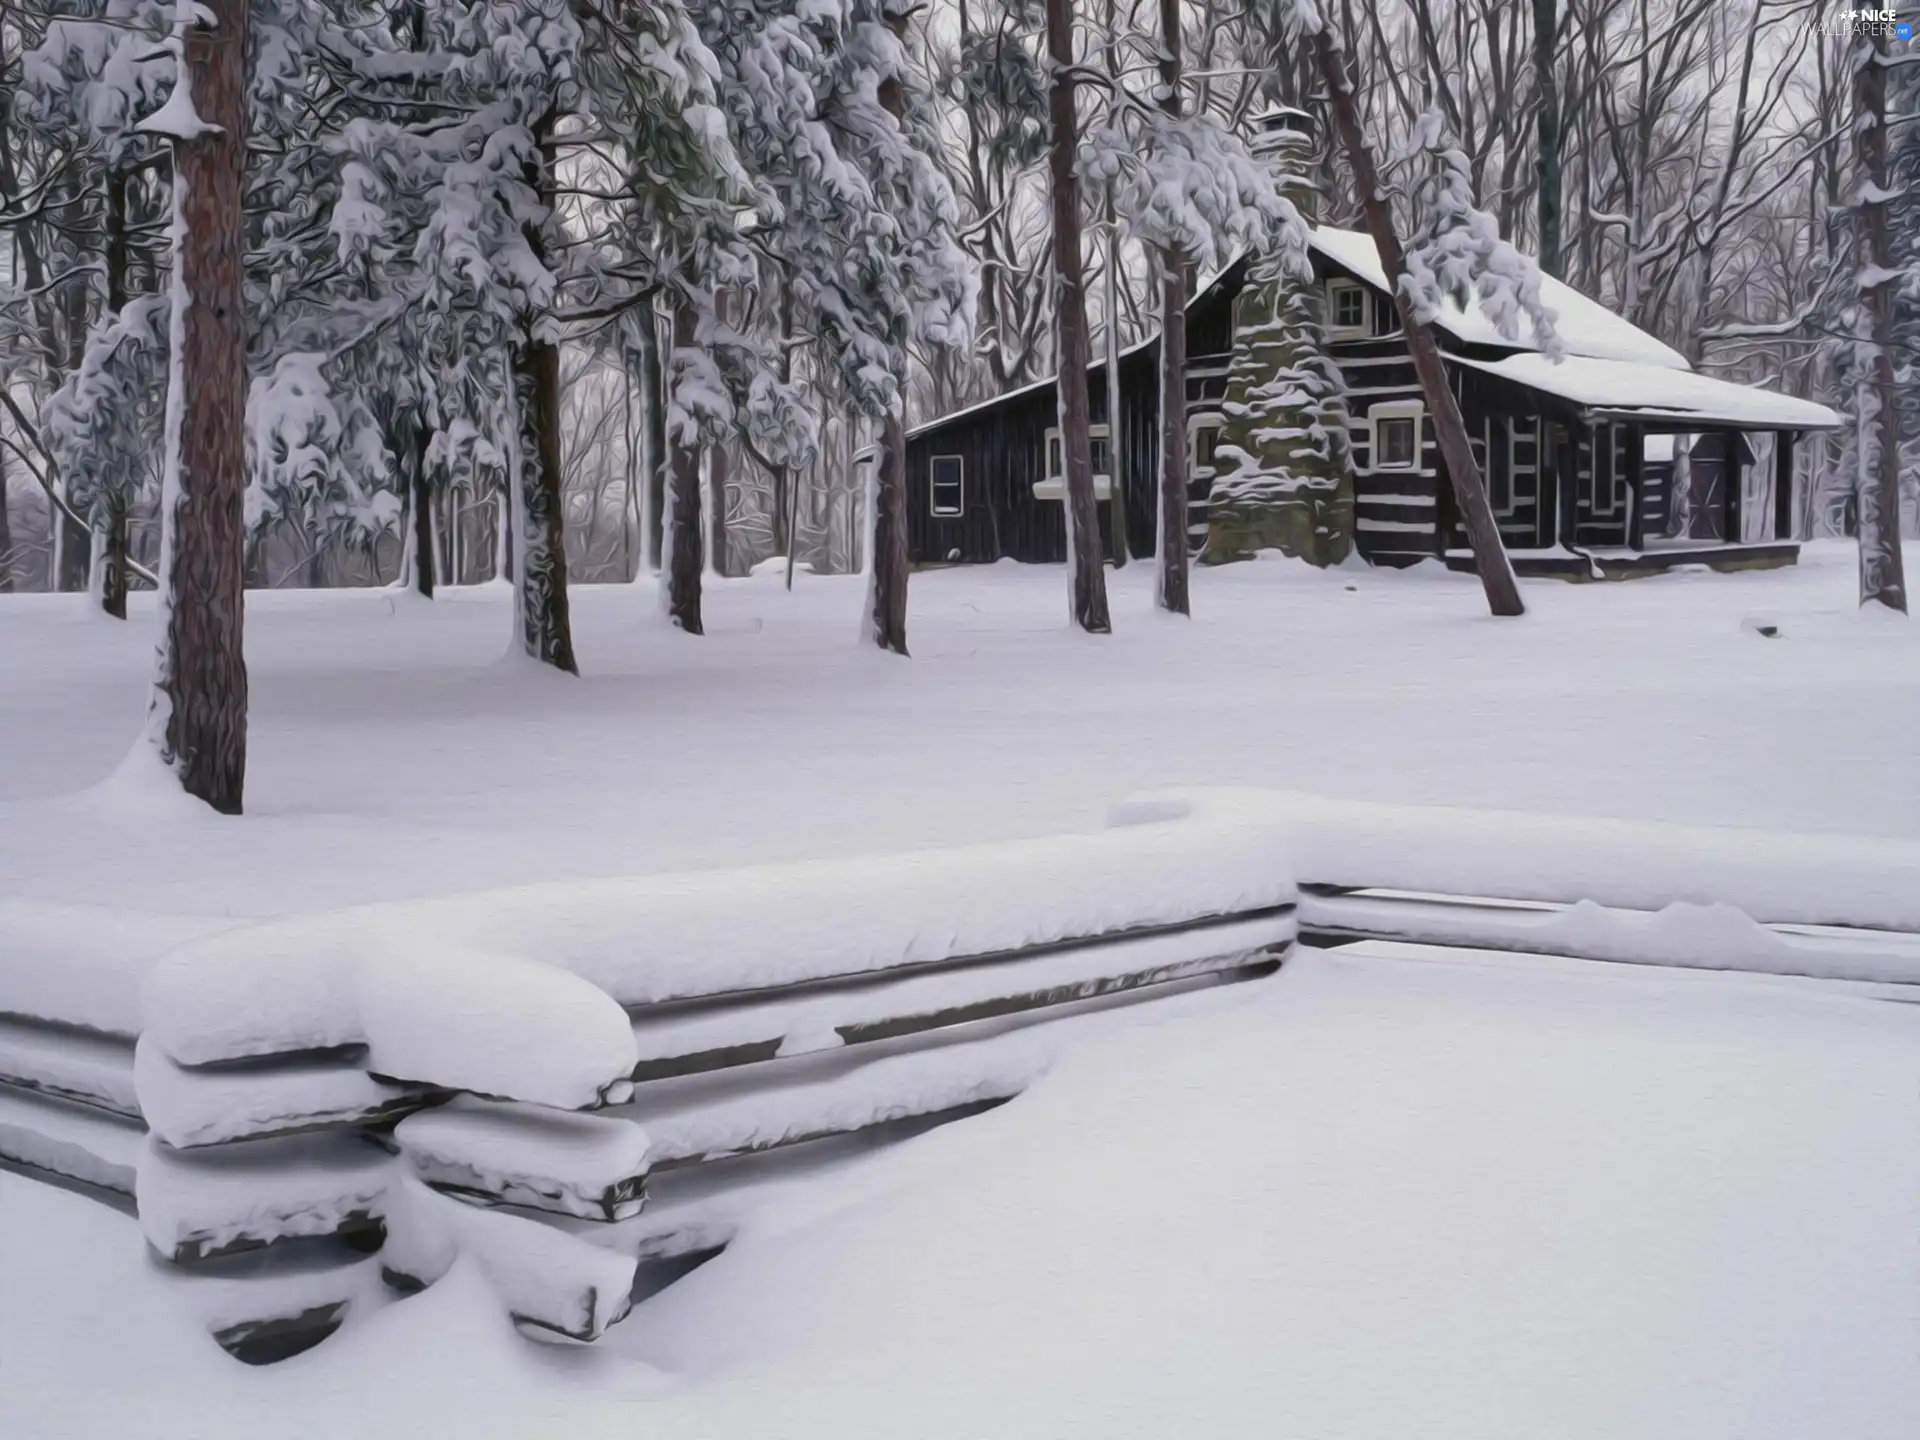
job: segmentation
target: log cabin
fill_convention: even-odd
[[[1514,338],[1503,337],[1476,303],[1450,305],[1437,322],[1438,339],[1507,548],[1519,573],[1580,579],[1625,578],[1689,564],[1728,569],[1786,566],[1797,560],[1794,450],[1796,437],[1842,423],[1825,405],[1700,374],[1681,354],[1569,286],[1543,275],[1540,288],[1565,352],[1558,362],[1543,353],[1525,324]],[[1469,570],[1472,560],[1384,272],[1369,235],[1320,224],[1309,229],[1309,250],[1327,347],[1345,381],[1354,468],[1353,549],[1369,564],[1403,567],[1426,559]],[[915,563],[1065,562],[1066,540],[1055,384],[1048,379],[910,429],[908,440],[909,544]],[[1159,413],[1158,340],[1154,336],[1119,355],[1119,435],[1111,434],[1104,361],[1090,367],[1095,485],[1104,544],[1112,554],[1111,508],[1122,505],[1130,556],[1154,554]],[[1235,309],[1249,267],[1244,257],[1199,287],[1188,309],[1189,545],[1204,563],[1208,496],[1234,339]]]

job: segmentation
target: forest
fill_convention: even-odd
[[[1920,322],[1920,136],[1911,25],[1791,0],[1159,0],[817,0],[207,0],[33,0],[0,8],[0,467],[0,589],[90,591],[105,613],[124,617],[128,590],[166,586],[155,724],[244,728],[238,597],[248,587],[516,585],[519,642],[536,660],[574,670],[566,586],[653,578],[672,624],[698,634],[702,574],[739,575],[774,557],[821,572],[867,571],[869,639],[905,654],[904,434],[915,424],[1059,371],[1075,623],[1108,628],[1088,453],[1085,369],[1102,354],[1160,332],[1171,385],[1182,357],[1172,340],[1195,280],[1253,246],[1298,255],[1303,235],[1276,161],[1248,148],[1255,117],[1280,105],[1321,117],[1312,174],[1326,220],[1390,236],[1411,336],[1448,296],[1476,290],[1494,313],[1540,315],[1536,275],[1561,278],[1716,374],[1830,402],[1850,423],[1811,442],[1801,532],[1862,536],[1862,596],[1905,608],[1897,534],[1915,523],[1920,408],[1906,402]],[[1474,546],[1493,609],[1517,614],[1519,602],[1490,526]],[[1174,542],[1159,555],[1161,604],[1186,609],[1185,559]],[[1485,491],[1448,453],[1469,530]],[[1182,458],[1168,444],[1159,485],[1175,495]],[[238,805],[238,779],[190,788]]]

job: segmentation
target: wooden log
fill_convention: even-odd
[[[149,1040],[138,1045],[133,1066],[140,1107],[152,1131],[177,1151],[240,1141],[387,1124],[448,1098],[447,1092],[380,1081],[348,1059],[322,1056],[215,1069],[178,1066]]]
[[[648,1007],[637,1012],[633,1027],[640,1058],[634,1080],[646,1081],[889,1038],[1236,970],[1262,959],[1282,957],[1296,930],[1291,906],[1268,913],[1113,941],[1055,943],[1008,955],[975,957],[871,977],[797,985],[768,998],[764,992],[722,997],[706,1003]]]
[[[472,1205],[437,1193],[412,1176],[401,1177],[399,1206],[439,1249],[438,1259],[450,1274],[460,1255],[471,1256],[514,1323],[522,1329],[582,1342],[596,1340],[629,1312],[637,1265],[635,1257],[592,1243],[539,1220]]]
[[[399,1167],[393,1155],[355,1135],[318,1135],[264,1140],[200,1150],[179,1151],[150,1138],[139,1160],[135,1191],[143,1232],[154,1251],[176,1264],[191,1265],[291,1241],[338,1237],[376,1250],[384,1229],[390,1187]]]
[[[0,1019],[0,1085],[38,1093],[136,1121],[142,1119],[133,1077],[133,1049],[125,1041],[91,1032]]]
[[[1676,903],[1656,912],[1603,907],[1588,900],[1562,905],[1388,893],[1303,894],[1303,937],[1315,944],[1376,940],[1696,969],[1738,970],[1759,974],[1920,986],[1920,938],[1887,933],[1805,929],[1798,933],[1762,925],[1731,906]]]
[[[98,1195],[132,1198],[140,1152],[145,1140],[140,1126],[96,1108],[74,1105],[48,1096],[0,1088],[0,1162],[29,1174],[83,1188]]]
[[[608,1111],[636,1120],[647,1129],[649,1174],[868,1132],[886,1126],[976,1113],[1020,1094],[1099,1011],[1212,984],[1272,974],[1280,960],[1267,956],[1240,968],[977,1022],[954,1038],[909,1034],[850,1054],[818,1053],[724,1076],[698,1076],[638,1088],[633,1104]]]
[[[511,1205],[610,1222],[636,1215],[644,1202],[648,1137],[642,1128],[627,1120],[461,1098],[444,1108],[419,1114],[401,1122],[394,1135],[415,1175],[436,1190],[486,1204]]]

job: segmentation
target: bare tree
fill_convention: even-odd
[[[1090,356],[1081,237],[1081,197],[1077,169],[1079,138],[1071,0],[1046,0],[1050,88],[1051,149],[1049,154],[1058,363],[1058,402],[1064,477],[1071,610],[1074,622],[1089,633],[1109,633],[1111,628],[1093,485],[1088,375]]]
[[[1884,27],[1873,26],[1871,37],[1860,40],[1855,75],[1857,113],[1854,132],[1859,177],[1858,238],[1862,349],[1868,352],[1857,359],[1858,501],[1860,604],[1876,603],[1904,614],[1908,611],[1900,531],[1899,462],[1899,402],[1893,358],[1895,292],[1903,274],[1895,268],[1889,214],[1887,79],[1888,45]]]
[[[1432,416],[1442,456],[1491,611],[1498,616],[1521,616],[1525,609],[1511,563],[1502,545],[1481,474],[1431,329],[1417,314],[1405,283],[1407,264],[1370,147],[1364,135],[1344,57],[1329,26],[1318,23],[1311,38],[1336,125],[1409,346],[1428,411]]]

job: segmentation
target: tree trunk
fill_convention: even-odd
[[[60,592],[78,592],[88,588],[92,539],[90,530],[63,511],[50,516],[54,543],[54,586]],[[62,499],[67,499],[65,485],[61,484]]]
[[[1542,271],[1559,279],[1564,272],[1561,257],[1562,190],[1562,147],[1557,80],[1554,69],[1557,22],[1555,0],[1532,0],[1533,20],[1533,53],[1537,102],[1537,145],[1538,263]]]
[[[246,349],[243,200],[247,117],[248,0],[207,0],[212,24],[187,27],[180,69],[200,120],[218,129],[173,141],[175,228],[172,286],[171,360],[161,574],[163,618],[148,732],[185,790],[225,814],[241,813],[245,773],[248,681],[243,648]]]
[[[645,409],[643,415],[645,496],[644,510],[645,564],[650,571],[657,572],[662,568],[664,514],[668,482],[669,453],[666,436],[666,395],[659,335],[659,316],[651,300],[641,308],[638,319],[640,382]]]
[[[1900,527],[1899,466],[1899,403],[1893,359],[1895,293],[1901,277],[1893,255],[1887,196],[1890,192],[1886,103],[1888,45],[1883,26],[1874,26],[1875,38],[1860,41],[1863,50],[1856,73],[1856,119],[1854,128],[1857,170],[1869,185],[1860,203],[1858,240],[1861,297],[1871,341],[1871,371],[1855,383],[1860,429],[1858,491],[1860,604],[1876,603],[1905,614],[1907,609]]]
[[[1187,520],[1188,458],[1186,427],[1186,309],[1189,271],[1176,255],[1162,257],[1166,272],[1162,280],[1160,508],[1156,602],[1160,609],[1183,615],[1190,614]]]
[[[13,545],[4,452],[0,450],[0,594],[12,593],[14,588],[13,573]]]
[[[1492,614],[1503,616],[1521,616],[1525,609],[1510,561],[1502,545],[1487,493],[1437,346],[1430,329],[1415,314],[1404,287],[1405,258],[1359,118],[1343,55],[1329,31],[1323,27],[1314,38],[1317,60],[1339,134],[1421,384],[1426,407],[1433,419],[1442,456]]]
[[[1078,142],[1071,0],[1046,0],[1047,47],[1051,66],[1050,93],[1051,145],[1049,159],[1056,303],[1058,413],[1062,444],[1072,618],[1084,631],[1109,634],[1111,627],[1091,466],[1088,372],[1090,357],[1082,257],[1080,188],[1076,170]]]
[[[1124,440],[1120,367],[1118,276],[1121,250],[1110,188],[1107,206],[1107,256],[1105,291],[1104,360],[1106,404],[1109,439],[1109,551],[1114,569],[1124,568],[1129,558],[1126,460],[1128,453]]]
[[[519,495],[514,510],[514,577],[521,643],[526,655],[569,673],[578,673],[571,637],[561,487],[560,400],[560,354],[557,345],[528,335],[516,349],[513,377],[519,432]],[[431,551],[431,532],[425,540]]]
[[[730,455],[724,440],[711,446],[708,453],[708,496],[711,509],[708,536],[709,562],[715,575],[723,577],[729,575],[728,495],[730,483]],[[723,327],[728,323],[729,297],[725,290],[718,290],[714,298],[716,324]]]
[[[906,375],[900,375],[901,394],[882,424],[871,515],[869,586],[870,638],[880,649],[904,656],[908,654],[906,623],[909,564],[906,475],[907,449],[904,415]],[[905,118],[905,97],[900,81],[889,76],[879,87],[878,101],[898,122]],[[894,0],[882,0],[886,26],[904,48],[911,7]]]
[[[671,475],[663,519],[664,567],[667,573],[666,602],[670,622],[689,634],[702,635],[702,547],[699,444],[674,436],[671,453]],[[692,348],[696,343],[696,316],[690,303],[681,301],[674,312],[674,348]]]
[[[103,612],[114,618],[124,620],[127,612],[128,570],[128,525],[127,502],[124,496],[110,493],[103,501],[103,527],[97,563],[98,600]]]
[[[897,407],[883,422],[877,461],[873,503],[869,597],[872,640],[880,648],[903,656],[908,654],[906,631],[907,578],[909,570],[906,516],[905,472],[907,447],[904,423]]]
[[[431,599],[434,593],[437,567],[434,541],[433,498],[428,481],[426,458],[428,438],[423,418],[416,416],[411,453],[408,457],[409,500],[412,513],[412,587],[424,598]]]
[[[1183,615],[1190,614],[1189,559],[1187,551],[1188,459],[1186,424],[1186,307],[1190,272],[1183,256],[1172,250],[1162,252],[1161,383],[1158,573],[1155,601],[1160,609]],[[1179,115],[1182,72],[1180,0],[1160,0],[1161,48],[1159,65],[1163,108],[1171,117]]]
[[[518,435],[519,496],[513,508],[513,551],[519,637],[526,655],[568,673],[578,673],[571,637],[561,465],[561,375],[559,347],[538,329],[541,317],[529,314],[522,319],[522,331],[513,356],[513,385]],[[526,180],[540,198],[540,214],[523,222],[523,230],[536,258],[545,261],[543,226],[553,209],[552,113],[537,123],[538,149],[526,162]]]

